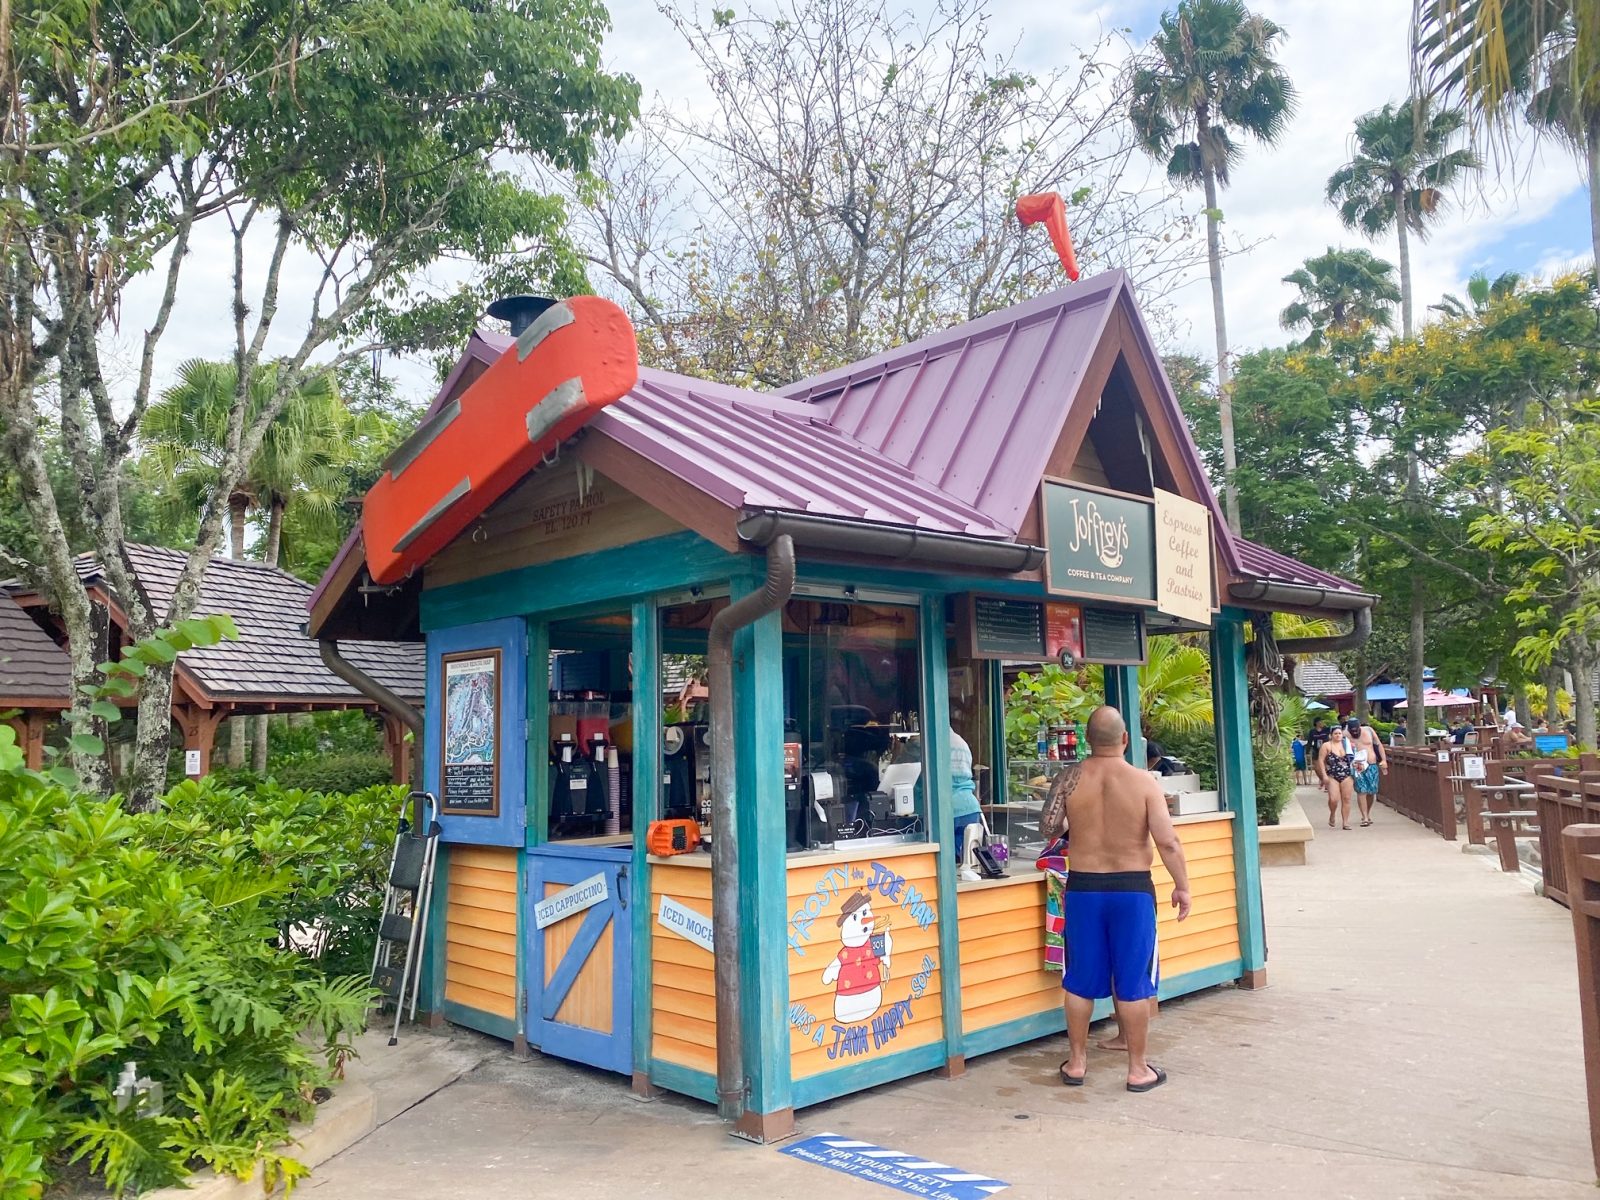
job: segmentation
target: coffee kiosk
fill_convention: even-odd
[[[312,597],[310,629],[319,639],[424,638],[429,649],[424,774],[445,815],[424,1002],[437,1017],[623,1074],[640,1090],[664,1089],[716,1103],[720,1044],[739,1131],[758,1140],[785,1135],[798,1108],[925,1071],[961,1072],[967,1059],[1063,1030],[1059,975],[1046,968],[1045,879],[1035,867],[1038,798],[1006,760],[1002,674],[1006,663],[1101,662],[1106,698],[1139,730],[1138,668],[1151,638],[1190,632],[1212,650],[1220,784],[1214,807],[1178,819],[1193,877],[1194,915],[1180,927],[1162,905],[1163,995],[1265,980],[1265,960],[1245,659],[1248,612],[1280,609],[1347,617],[1374,602],[1353,586],[1229,534],[1125,277],[1112,272],[770,394],[640,368],[534,461],[489,488],[471,463],[432,471],[440,494],[413,497],[422,520],[452,523],[412,562],[400,537],[382,548],[379,580],[359,528]],[[531,443],[547,394],[520,395],[505,364],[564,346],[559,324],[536,337],[475,334],[407,453],[422,454],[441,421],[471,422],[475,386],[497,380],[495,403],[525,409]],[[1002,878],[961,879],[951,811],[951,733],[970,747],[979,798],[1012,850]],[[718,1038],[717,954],[736,970],[738,1039]],[[713,853],[728,821],[737,835],[735,894],[716,895]],[[715,638],[731,607],[738,618],[719,709]],[[663,680],[709,680],[710,703],[677,704]],[[649,836],[667,820],[682,853],[653,854]],[[578,357],[632,353],[603,339],[564,351]],[[717,746],[731,753],[726,802],[717,800]]]

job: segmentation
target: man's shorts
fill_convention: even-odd
[[[1377,794],[1380,784],[1380,767],[1376,764],[1370,764],[1354,774],[1356,792],[1366,794]]]
[[[1091,873],[1069,869],[1065,899],[1065,952],[1064,991],[1094,1000],[1113,996],[1125,1002],[1149,999],[1157,995],[1159,976],[1155,890],[1150,872]]]

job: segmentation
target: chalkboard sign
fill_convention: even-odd
[[[979,658],[1043,660],[1046,652],[1045,639],[1044,606],[1038,602],[975,596],[972,602],[973,656]]]
[[[1084,650],[1085,661],[1114,664],[1141,664],[1146,659],[1143,613],[1136,611],[1095,609],[1085,607],[1082,611]]]
[[[500,736],[500,650],[490,649],[457,653],[442,657],[441,812],[455,815],[497,817],[500,809],[497,767]]]

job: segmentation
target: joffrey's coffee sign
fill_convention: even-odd
[[[1202,624],[1209,624],[1213,597],[1211,534],[1208,509],[1170,493],[1157,491],[1155,500],[1052,481],[1043,484],[1048,588],[1052,593],[1158,607],[1161,611]]]
[[[1052,592],[1085,597],[1101,597],[1148,605],[1155,600],[1155,575],[1152,504],[1146,499],[1048,481],[1043,485],[1047,554],[1048,586]]]

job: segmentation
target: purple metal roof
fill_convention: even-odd
[[[824,422],[811,406],[650,369],[642,369],[636,389],[596,416],[589,428],[644,456],[730,508],[764,508],[911,526],[934,531],[1004,539],[1011,534],[973,507],[928,484],[903,466]]]
[[[1223,563],[1233,574],[1361,594],[1356,586],[1230,534],[1126,276],[1115,270],[766,395],[643,367],[637,387],[592,419],[588,433],[612,439],[730,508],[770,508],[993,538],[1013,539],[1026,518],[1077,391],[1120,303],[1135,332],[1134,348],[1158,385],[1155,400],[1179,434],[1181,467],[1197,485],[1214,515]],[[440,407],[472,362],[491,363],[513,342],[508,336],[475,332],[430,410]],[[355,534],[335,562],[355,551]]]
[[[730,508],[765,508],[912,526],[933,531],[1006,539],[1013,531],[998,526],[981,511],[926,483],[897,462],[832,426],[810,404],[650,368],[641,368],[637,387],[592,418],[586,429],[617,442]],[[491,358],[512,344],[510,337],[480,332],[474,339]]]
[[[1346,580],[1308,565],[1237,535],[1231,535],[1239,563],[1241,575],[1266,581],[1359,594],[1364,594],[1362,588]]]
[[[781,394],[817,405],[834,426],[879,449],[926,482],[980,509],[998,526],[1014,534],[1030,510],[1076,394],[1119,303],[1133,326],[1137,351],[1157,385],[1157,400],[1180,435],[1184,468],[1206,498],[1220,530],[1227,527],[1125,273],[1111,271],[850,365],[788,386]],[[1225,537],[1220,540],[1225,564],[1236,566],[1232,543]]]
[[[930,484],[982,510],[997,525],[1014,533],[1029,512],[1068,411],[1126,281],[1118,271],[989,315],[841,369],[790,385],[782,394],[817,406],[833,426],[876,448]]]

